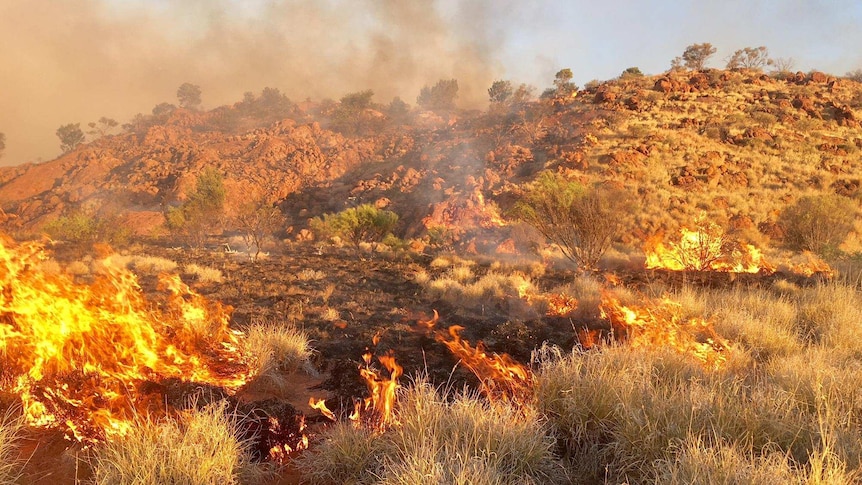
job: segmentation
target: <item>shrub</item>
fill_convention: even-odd
[[[524,195],[514,208],[514,212],[517,217],[534,227],[548,239],[558,246],[566,257],[584,268],[594,268],[599,260],[622,229],[622,214],[628,203],[628,197],[623,191],[599,187],[588,189],[577,183],[566,180],[563,176],[544,171],[526,191]]]
[[[785,229],[785,236],[784,241],[790,248],[798,250],[808,250],[821,254],[836,250],[853,228],[853,224],[858,211],[856,203],[849,198],[834,194],[802,197],[794,204],[784,209],[780,215],[779,222]]]
[[[188,194],[188,199],[179,206],[169,209],[166,215],[166,223],[169,230],[176,235],[186,237],[189,243],[197,247],[201,247],[205,241],[207,233],[219,224],[223,212],[226,193],[221,173],[215,168],[210,167],[205,170],[197,177],[195,190]]]
[[[94,483],[99,484],[132,484],[165,483],[188,485],[207,484],[235,484],[241,482],[241,478],[259,473],[250,461],[248,443],[238,440],[235,420],[226,415],[226,402],[212,404],[201,409],[183,412],[178,418],[170,418],[160,422],[140,419],[125,437],[105,443],[96,450],[94,466]]]
[[[398,220],[398,216],[395,212],[379,209],[371,204],[364,204],[357,207],[347,209],[336,214],[326,214],[321,218],[316,218],[311,221],[312,230],[320,235],[329,236],[337,236],[352,242],[357,249],[364,243],[376,244],[382,242],[387,235],[391,232]]]
[[[81,211],[74,211],[67,215],[62,216],[47,223],[43,229],[52,239],[78,243],[87,243],[102,242],[117,245],[123,245],[128,243],[131,236],[131,231],[119,223],[115,217],[109,217],[99,218]]]

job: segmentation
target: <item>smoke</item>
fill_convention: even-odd
[[[176,103],[176,88],[186,81],[202,86],[204,106],[210,108],[240,100],[244,91],[258,92],[265,86],[277,87],[294,100],[332,98],[363,89],[374,89],[377,102],[387,102],[397,95],[413,105],[420,88],[442,79],[456,78],[459,82],[459,106],[479,106],[487,99],[486,89],[501,72],[500,63],[493,59],[492,44],[477,21],[468,30],[451,19],[461,17],[438,2],[388,0],[314,1],[289,0],[245,2],[222,0],[149,1],[69,0],[13,0],[0,4],[0,36],[4,68],[0,72],[0,131],[7,134],[7,148],[1,163],[15,164],[39,157],[47,159],[57,155],[60,146],[54,132],[62,123],[81,123],[82,128],[104,115],[125,122],[138,112],[149,113],[153,106],[162,102]]]
[[[201,86],[205,109],[241,100],[243,92],[275,86],[294,100],[332,98],[372,88],[379,103],[398,96],[413,105],[421,86],[452,78],[459,80],[459,106],[482,107],[492,80],[503,78],[547,88],[559,68],[572,67],[576,83],[615,77],[627,67],[638,66],[646,73],[662,73],[689,43],[710,42],[720,50],[710,65],[719,67],[723,58],[741,47],[766,45],[774,57],[793,57],[799,70],[817,68],[839,75],[862,66],[862,54],[854,47],[862,43],[862,5],[856,0],[727,0],[719,3],[690,0],[578,2],[487,0],[5,0],[0,3],[0,131],[7,135],[7,148],[0,164],[14,164],[37,158],[51,159],[60,151],[55,129],[68,122],[86,124],[104,115],[124,122],[162,102],[176,103],[176,88],[187,81]]]

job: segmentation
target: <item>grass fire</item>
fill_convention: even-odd
[[[536,72],[519,81],[505,79],[490,50],[511,47],[507,30],[482,31],[507,15],[532,21],[513,3],[510,10],[468,6],[469,2],[369,2],[361,17],[368,39],[351,38],[356,17],[346,5],[319,2],[313,9],[279,2],[216,2],[151,10],[136,0],[103,11],[102,0],[64,11],[63,29],[73,25],[111,49],[63,38],[70,52],[85,58],[137,50],[129,43],[108,42],[116,30],[137,33],[142,46],[158,35],[138,28],[171,11],[195,60],[164,60],[178,49],[148,49],[147,76],[114,76],[100,68],[114,84],[103,90],[105,113],[61,123],[59,157],[0,168],[0,484],[800,484],[862,483],[862,75],[852,71],[843,77],[792,66],[762,46],[728,52],[723,69],[712,57],[721,46],[694,43],[670,58],[671,70],[645,74],[638,66],[614,68],[613,78],[587,82],[585,69],[549,68],[558,54],[543,52]],[[158,103],[120,123],[109,100],[128,85],[160,90],[127,101]],[[243,83],[282,81],[246,93],[219,67],[254,45],[255,55],[238,64]],[[0,134],[0,156],[18,159],[22,149],[18,122]],[[35,52],[23,73],[52,65]],[[315,47],[313,60],[282,43]],[[447,30],[452,22],[470,23],[470,35]],[[284,75],[259,77],[265,65]],[[321,70],[319,57],[339,61]]]

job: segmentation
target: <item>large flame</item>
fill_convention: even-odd
[[[618,299],[607,292],[603,292],[600,308],[602,316],[610,322],[615,338],[624,342],[633,347],[669,347],[680,353],[691,356],[710,368],[719,368],[726,360],[732,349],[731,344],[716,333],[711,323],[703,318],[683,318],[680,305],[667,298],[648,302],[646,306],[626,306],[621,304]]]
[[[41,263],[46,257],[43,245],[36,243],[17,244],[0,238],[0,382],[0,389],[20,396],[27,422],[33,426],[62,428],[78,440],[100,439],[127,433],[135,414],[147,407],[139,385],[171,378],[216,385],[232,391],[246,382],[249,372],[238,350],[239,334],[228,328],[228,309],[217,303],[209,302],[189,289],[177,276],[161,276],[160,283],[164,298],[160,305],[147,302],[134,274],[122,268],[112,266],[110,258],[105,260],[103,269],[92,284],[79,284],[66,275],[41,271]]]
[[[706,220],[703,215],[696,220],[696,229],[681,228],[679,241],[663,243],[660,234],[646,242],[645,249],[647,269],[664,269],[676,271],[692,270],[697,271],[711,271],[741,273],[771,273],[775,271],[775,267],[767,262],[759,249],[750,244],[728,240],[723,230],[716,224]]]

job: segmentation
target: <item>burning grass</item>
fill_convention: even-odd
[[[143,383],[175,378],[236,389],[246,381],[248,373],[238,349],[238,335],[228,328],[227,309],[194,293],[177,276],[160,278],[161,300],[157,307],[145,299],[134,275],[123,268],[116,268],[107,258],[93,284],[79,284],[63,274],[52,274],[39,271],[39,262],[45,258],[43,247],[34,243],[15,244],[0,240],[0,282],[4,290],[0,303],[0,361],[2,390],[20,396],[27,425],[60,428],[78,440],[99,439],[125,433],[133,416],[150,405],[139,389]]]
[[[365,428],[358,429],[343,424],[334,427],[323,435],[319,444],[308,451],[298,462],[308,482],[325,484],[354,483],[431,484],[442,483],[559,483],[563,476],[563,468],[553,453],[553,442],[536,414],[524,415],[522,411],[501,403],[492,404],[470,393],[462,393],[448,399],[426,382],[420,380],[404,390],[398,399],[396,423],[381,434],[372,434]]]
[[[237,421],[242,417],[226,415],[226,401],[221,401],[196,410],[183,411],[178,417],[155,421],[145,418],[139,418],[123,437],[104,443],[97,448],[94,463],[94,482],[99,485],[144,484],[166,483],[189,485],[254,483],[265,477],[267,470],[260,465],[251,462],[249,442],[238,439]]]

